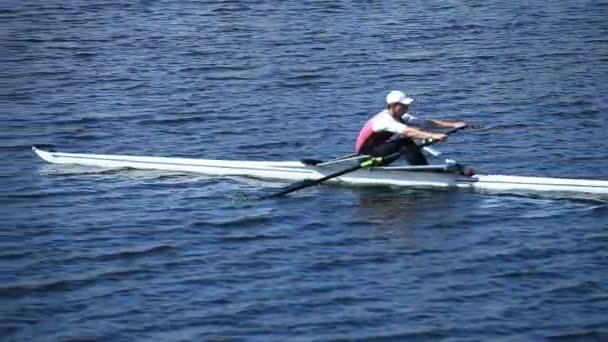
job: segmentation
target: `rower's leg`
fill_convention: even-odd
[[[428,162],[426,158],[423,154],[420,148],[412,139],[406,138],[401,138],[394,141],[394,142],[398,142],[401,146],[401,151],[404,156],[410,165],[428,165]]]
[[[420,149],[412,139],[403,137],[386,142],[369,149],[363,150],[361,154],[367,154],[376,157],[384,157],[401,152],[400,154],[403,155],[410,165],[428,165],[428,161]],[[390,164],[400,157],[398,154],[397,156],[385,159],[379,166],[385,166]]]
[[[385,142],[369,149],[362,150],[361,153],[369,155],[375,157],[385,157],[389,155],[395,154],[401,149],[402,145],[393,141]],[[395,156],[397,157],[386,158],[379,164],[376,166],[385,166],[390,164],[399,158],[399,156]]]
[[[428,161],[426,158],[417,147],[410,149],[408,148],[406,153],[404,154],[406,159],[410,165],[428,165]]]

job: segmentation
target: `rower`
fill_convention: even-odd
[[[378,157],[382,157],[400,152],[411,165],[428,165],[428,161],[413,139],[420,139],[447,140],[447,134],[429,132],[413,127],[430,128],[458,128],[466,126],[465,122],[422,119],[408,113],[409,106],[414,100],[406,96],[403,92],[393,90],[386,97],[387,108],[369,119],[359,133],[356,143],[356,153]],[[384,161],[383,166],[392,163],[397,157]]]

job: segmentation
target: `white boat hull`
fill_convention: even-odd
[[[185,158],[150,157],[115,155],[81,154],[44,151],[33,147],[34,152],[46,162],[54,164],[69,164],[111,168],[127,168],[197,173],[214,176],[240,176],[275,180],[294,181],[319,178],[344,168],[345,164],[335,164],[324,166],[314,166],[306,165],[299,161],[261,162],[263,161],[233,161]],[[608,181],[600,180],[492,175],[478,175],[471,177],[465,177],[455,172],[421,171],[413,171],[407,167],[378,167],[370,169],[362,169],[331,180],[330,181],[364,185],[387,185],[417,187],[453,187],[493,191],[574,192],[579,193],[608,194]]]

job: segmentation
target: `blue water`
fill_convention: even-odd
[[[49,1],[11,1],[0,5],[2,65],[0,200],[0,335],[5,341],[145,340],[164,341],[191,340],[406,340],[487,341],[501,340],[608,341],[608,204],[605,199],[486,194],[461,191],[431,191],[385,188],[314,187],[280,200],[247,201],[243,195],[263,192],[280,184],[169,173],[46,165],[34,156],[29,147],[36,144],[63,151],[259,160],[323,159],[350,152],[359,128],[369,116],[382,109],[385,93],[396,88],[416,98],[415,115],[480,122],[483,129],[459,132],[439,147],[443,152],[486,173],[608,178],[608,5],[603,1],[435,1],[413,2],[203,1]]]

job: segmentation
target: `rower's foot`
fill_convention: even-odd
[[[461,169],[461,174],[467,177],[470,177],[476,174],[473,168],[467,166],[463,166]]]

